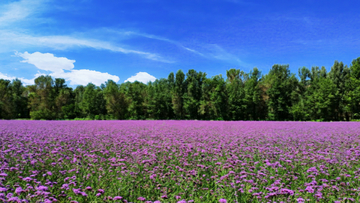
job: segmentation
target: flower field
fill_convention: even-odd
[[[202,121],[0,121],[0,200],[4,202],[169,202],[325,202],[360,202],[360,123],[343,123],[339,122],[325,123],[303,122],[224,122]]]

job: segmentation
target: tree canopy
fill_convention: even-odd
[[[238,69],[231,69],[226,71],[226,79],[221,74],[208,78],[206,73],[191,69],[185,74],[181,69],[175,73],[171,72],[167,78],[162,78],[146,84],[137,81],[118,84],[110,79],[99,87],[91,83],[85,86],[78,86],[74,89],[67,86],[65,79],[48,76],[40,76],[34,80],[34,85],[24,86],[19,79],[11,80],[0,79],[0,119],[13,119],[24,118],[53,120],[82,118],[93,119],[187,119],[210,120],[302,120],[341,121],[355,119],[360,119],[360,57],[352,61],[349,67],[341,62],[335,61],[329,72],[323,67],[299,68],[298,75],[290,72],[289,65],[275,64],[270,70],[268,74],[263,75],[256,67],[248,73]]]

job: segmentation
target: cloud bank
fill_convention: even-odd
[[[20,62],[32,64],[38,69],[44,71],[49,71],[49,75],[55,78],[64,78],[66,81],[70,81],[70,85],[87,85],[88,83],[92,83],[98,86],[110,79],[117,82],[121,79],[118,76],[93,70],[83,69],[78,70],[74,69],[75,60],[71,60],[64,57],[57,57],[50,53],[43,53],[37,52],[31,53],[25,52],[23,53],[16,53],[16,55],[24,59]],[[48,75],[40,72],[34,76],[35,78],[41,75]]]
[[[18,79],[20,79],[23,84],[26,85],[30,85],[34,83],[34,80],[32,79],[27,79],[20,77],[15,77],[9,76],[0,72],[0,79],[10,80],[11,81],[17,78]]]
[[[124,81],[125,82],[133,82],[138,81],[146,84],[147,83],[150,81],[153,82],[157,79],[155,77],[151,75],[146,72],[140,72],[138,73],[134,76],[132,76]]]

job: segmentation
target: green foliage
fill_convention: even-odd
[[[325,67],[299,68],[298,77],[291,73],[288,65],[274,65],[267,75],[262,76],[260,71],[256,68],[247,73],[238,69],[231,69],[226,71],[226,80],[220,75],[208,78],[205,73],[189,69],[185,76],[183,70],[178,70],[175,75],[172,71],[167,78],[158,79],[147,84],[139,82],[117,84],[110,79],[99,87],[91,83],[85,86],[77,86],[74,90],[66,85],[66,81],[61,78],[53,78],[49,76],[41,76],[35,79],[34,84],[24,87],[20,80],[16,79],[12,81],[0,79],[0,119],[15,119],[24,118],[53,120],[54,119],[94,119],[98,120],[123,119],[183,119],[206,120],[298,120],[345,121],[360,119],[360,57],[352,61],[350,67],[336,60],[328,73]]]

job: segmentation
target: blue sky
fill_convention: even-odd
[[[289,64],[291,72],[296,73],[299,67],[325,66],[329,71],[335,60],[341,61],[349,65],[353,59],[360,57],[360,1],[326,1],[322,0],[280,1],[210,0],[203,1],[195,0],[172,1],[166,0],[110,0],[106,1],[94,0],[2,0],[0,4],[0,78],[11,79],[18,77],[26,84],[32,84],[35,77],[44,74],[65,78],[70,86],[85,85],[90,82],[99,85],[109,79],[119,82],[138,80],[144,82],[167,77],[169,73],[182,69],[185,73],[190,69],[206,72],[209,77],[221,74],[226,78],[226,69],[235,68],[248,72],[257,66],[265,75],[274,64]]]

